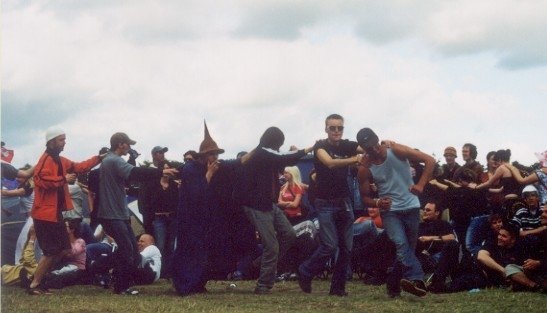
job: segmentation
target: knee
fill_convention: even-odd
[[[325,253],[326,254],[330,255],[334,255],[336,252],[338,248],[338,246],[334,244],[328,243],[327,243],[323,245],[323,249]]]

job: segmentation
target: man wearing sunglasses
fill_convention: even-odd
[[[299,267],[299,284],[302,290],[307,293],[311,293],[311,284],[312,278],[323,270],[327,261],[339,250],[331,282],[330,295],[339,296],[348,296],[345,290],[346,278],[346,272],[349,264],[353,238],[353,231],[352,227],[354,218],[352,205],[350,199],[350,192],[347,179],[349,166],[358,164],[361,157],[357,142],[342,139],[344,127],[344,118],[337,114],[330,114],[325,121],[325,130],[328,136],[325,140],[318,141],[314,147],[314,166],[316,171],[317,193],[315,204],[320,225],[319,233],[321,241],[320,245],[310,258]]]

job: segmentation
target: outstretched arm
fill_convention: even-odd
[[[510,171],[512,175],[519,183],[520,184],[525,185],[532,184],[538,181],[540,179],[539,178],[535,172],[530,175],[526,177],[522,177],[521,173],[520,172],[515,166],[508,164],[504,164],[505,167]]]
[[[358,154],[352,157],[343,159],[334,159],[323,149],[318,149],[316,153],[319,160],[322,163],[330,169],[348,166],[358,164],[363,155],[359,154]]]
[[[500,180],[503,176],[504,171],[504,167],[503,166],[499,166],[494,173],[495,174],[491,176],[488,181],[476,186],[476,189],[481,189],[486,188],[491,186],[496,182]]]
[[[435,164],[435,161],[433,157],[418,150],[413,149],[407,146],[395,143],[392,143],[392,150],[395,154],[397,156],[402,159],[407,159],[415,162],[424,163],[424,169],[420,178],[417,184],[410,186],[411,192],[415,194],[421,194],[426,184],[430,181],[432,177]]]

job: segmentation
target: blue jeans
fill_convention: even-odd
[[[175,241],[177,233],[176,228],[176,220],[174,217],[174,213],[170,216],[162,215],[156,215],[152,223],[153,225],[156,245],[160,251],[162,255],[162,260],[163,264],[162,269],[162,274],[170,274],[172,263],[172,257],[175,245]]]
[[[345,291],[346,276],[346,272],[350,262],[350,257],[353,241],[353,225],[354,215],[349,197],[344,199],[330,200],[316,199],[315,206],[318,213],[320,245],[310,258],[303,263],[299,268],[300,273],[309,277],[313,277],[323,271],[327,262],[338,252],[331,283],[331,292]]]
[[[403,278],[410,280],[423,280],[424,274],[423,270],[419,261],[415,254],[415,250],[418,236],[419,220],[419,208],[399,211],[385,211],[381,213],[384,229],[391,241],[395,244],[397,260],[396,259],[395,267],[402,266],[401,273]]]
[[[465,245],[467,249],[471,254],[475,256],[481,248],[483,241],[487,239],[488,234],[490,226],[488,220],[489,215],[480,215],[482,216],[473,217],[467,229],[466,237],[465,241]]]
[[[101,219],[101,224],[103,225],[105,232],[113,238],[119,248],[113,253],[114,267],[113,275],[114,283],[114,292],[119,293],[132,286],[133,284],[132,278],[137,269],[140,258],[134,233],[131,226],[130,220]]]

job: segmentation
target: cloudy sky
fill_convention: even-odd
[[[391,139],[440,157],[445,146],[452,145],[460,151],[465,142],[476,143],[482,164],[488,151],[506,148],[512,149],[513,159],[528,165],[536,161],[533,153],[547,150],[547,140],[544,134],[547,99],[547,1],[430,1],[426,0],[344,1],[253,0],[197,1],[111,1],[105,0],[39,1],[2,1],[1,54],[2,59],[1,136],[7,147],[15,150],[14,164],[35,163],[44,149],[44,133],[49,126],[59,125],[68,133],[64,156],[77,161],[96,153],[101,146],[107,146],[113,132],[124,131],[137,141],[136,149],[143,154],[138,160],[150,159],[150,149],[157,144],[169,147],[167,158],[181,160],[183,151],[198,148],[203,136],[203,119],[207,120],[212,136],[231,159],[239,151],[254,148],[263,130],[272,125],[280,127],[286,134],[286,149],[292,144],[303,147],[324,136],[324,119],[328,114],[338,113],[346,117],[346,137],[352,139],[361,127],[371,127],[383,138]]]

